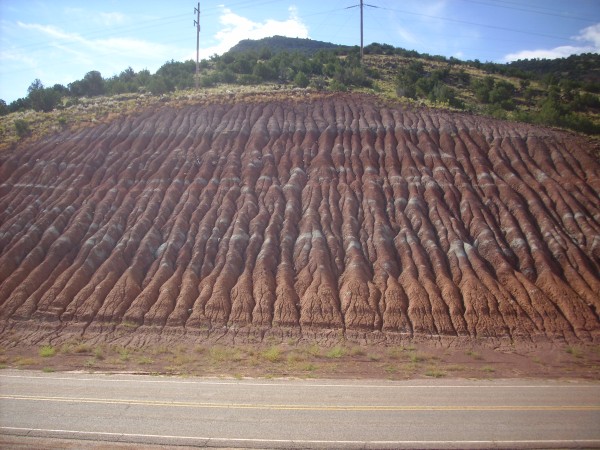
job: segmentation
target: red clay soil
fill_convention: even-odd
[[[346,95],[306,101],[248,102],[161,108],[92,128],[66,132],[0,154],[0,336],[11,330],[109,332],[119,326],[140,332],[173,333],[283,329],[302,335],[325,332],[427,337],[450,336],[506,338],[526,341],[569,340],[600,341],[600,164],[592,156],[594,143],[572,134],[469,115],[432,110],[381,106],[368,97]]]

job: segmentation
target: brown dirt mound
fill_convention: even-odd
[[[600,337],[600,164],[590,156],[592,143],[574,135],[462,114],[377,106],[369,97],[337,96],[304,102],[251,102],[162,108],[98,127],[63,133],[0,155],[0,330],[74,327],[113,331],[117,326],[157,331],[290,328],[306,334],[321,330],[427,336],[504,337],[527,340],[568,339],[595,341]]]

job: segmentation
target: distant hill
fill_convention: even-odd
[[[280,36],[275,36],[256,40],[247,39],[241,41],[229,50],[235,52],[241,53],[253,51],[257,53],[266,48],[273,54],[284,52],[292,53],[297,52],[306,55],[312,55],[321,50],[347,50],[349,47],[321,41],[299,38],[292,38]]]
[[[507,66],[535,74],[540,77],[547,77],[551,76],[557,79],[567,79],[571,81],[591,83],[600,83],[600,55],[595,53],[586,53],[578,55],[572,55],[566,58],[548,59],[532,59],[520,60],[509,63]]]

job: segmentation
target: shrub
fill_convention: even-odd
[[[309,85],[309,80],[307,76],[302,72],[298,72],[294,78],[294,82],[298,87],[305,88]]]
[[[270,362],[274,363],[275,362],[279,362],[281,359],[281,352],[279,348],[274,346],[272,347],[271,347],[262,354],[263,357]]]
[[[14,121],[14,124],[15,128],[18,138],[22,138],[29,135],[31,132],[28,122],[22,119],[18,119]]]
[[[341,358],[345,353],[344,349],[341,347],[337,346],[333,348],[326,354],[327,359],[328,358]]]
[[[51,357],[55,355],[56,351],[54,347],[50,345],[45,345],[39,348],[39,356],[44,357]]]

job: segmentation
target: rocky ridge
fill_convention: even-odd
[[[464,114],[379,105],[368,96],[336,95],[308,101],[245,102],[203,105],[165,106],[94,127],[65,132],[0,153],[0,331],[39,325],[58,330],[70,326],[109,330],[122,325],[140,331],[250,329],[330,330],[422,336],[505,337],[513,339],[576,339],[596,342],[600,335],[600,164],[591,156],[591,141],[571,134]]]

